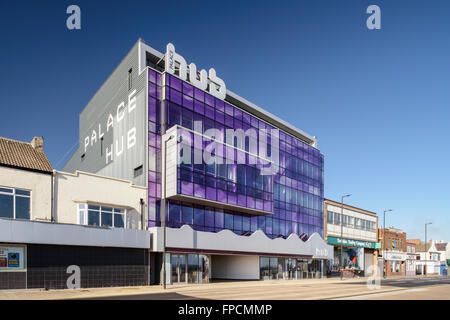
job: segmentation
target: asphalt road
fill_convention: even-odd
[[[413,278],[391,279],[381,280],[381,286],[392,286],[404,288],[410,288],[426,286],[446,284],[450,284],[450,277],[421,277],[417,278]]]
[[[300,281],[280,281],[273,283],[258,282],[254,285],[242,286],[237,285],[215,287],[210,285],[206,286],[184,287],[169,286],[167,292],[133,295],[122,295],[98,298],[98,299],[119,300],[196,300],[218,299],[235,300],[265,299],[269,300],[276,299],[368,299],[374,298],[381,299],[402,299],[402,294],[413,295],[412,299],[426,299],[434,295],[434,299],[450,299],[450,277],[421,277],[417,278],[405,278],[381,280],[381,287],[377,290],[368,289],[366,278],[359,281],[351,281],[347,280],[324,283],[304,284]],[[416,289],[421,287],[423,290]]]
[[[403,290],[380,293],[365,294],[339,298],[331,300],[450,300],[450,278],[438,277],[440,278],[433,278],[403,279],[393,280],[391,279],[383,281],[383,286],[389,285],[390,286],[394,286],[404,288]]]

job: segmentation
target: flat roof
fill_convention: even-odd
[[[227,89],[225,101],[226,101],[250,113],[275,126],[289,134],[307,143],[313,147],[317,149],[316,145],[317,143],[317,138],[308,134],[302,130],[299,129],[271,113],[260,107],[231,91]],[[155,61],[164,62],[163,58],[164,54],[149,46],[141,39],[138,40],[144,45],[143,47],[146,52],[153,56]]]
[[[360,212],[365,213],[372,215],[377,215],[377,213],[367,210],[363,209],[353,206],[349,205],[344,203],[343,206],[345,208],[350,208]],[[341,206],[341,202],[339,202],[325,198],[324,197],[324,202],[334,205],[339,206]]]

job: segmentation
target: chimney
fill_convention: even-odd
[[[31,142],[32,147],[37,151],[43,152],[43,144],[44,138],[42,137],[34,137]]]

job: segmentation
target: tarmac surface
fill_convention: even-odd
[[[368,299],[397,300],[431,299],[450,300],[450,278],[439,276],[429,277],[398,277],[381,280],[380,286],[376,289],[372,286],[367,285],[367,278],[349,279],[340,280],[339,278],[323,279],[295,280],[245,281],[219,282],[196,285],[187,285],[167,286],[166,291],[160,286],[139,287],[99,288],[68,290],[22,290],[0,291],[0,300],[46,300],[79,299],[137,300],[218,300],[222,299],[227,300],[308,300],[341,299],[364,300]]]

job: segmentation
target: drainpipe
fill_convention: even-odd
[[[141,229],[144,230],[146,229],[145,224],[144,206],[145,203],[143,199],[141,197],[140,199],[140,203],[141,219]]]
[[[56,170],[53,170],[51,176],[51,221],[52,223],[55,222],[54,211],[54,177],[56,174]]]

